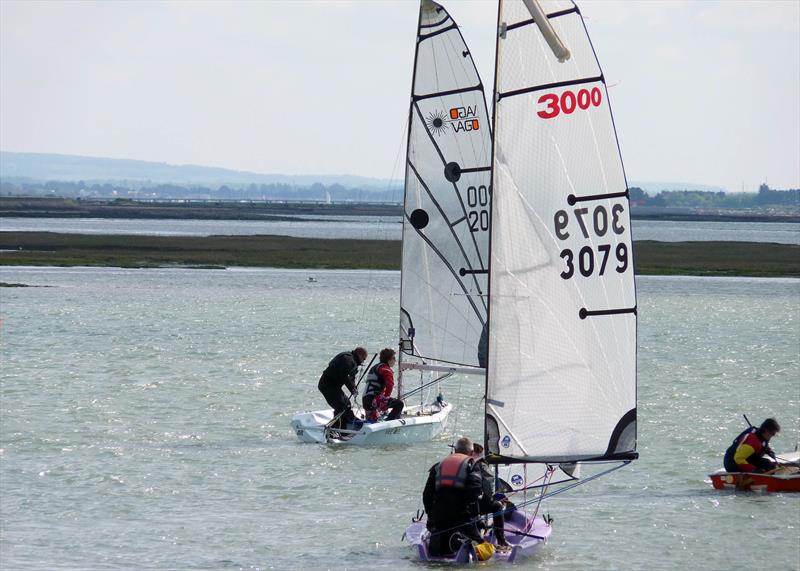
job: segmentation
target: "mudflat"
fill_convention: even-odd
[[[129,235],[88,235],[41,232],[0,232],[0,265],[102,266],[143,268],[176,266],[218,268],[233,266],[323,269],[375,269],[400,270],[401,245],[399,241],[300,238],[272,235],[184,237]],[[773,277],[800,277],[800,245],[746,242],[669,242],[639,241],[634,243],[634,260],[636,273],[648,275],[707,275]]]

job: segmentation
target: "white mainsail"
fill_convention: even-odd
[[[561,0],[537,2],[546,18],[534,21],[535,10],[526,6],[536,0],[500,0],[496,67],[490,274],[489,341],[486,414],[487,450],[503,461],[560,462],[635,458],[636,451],[636,301],[627,187],[603,75],[579,12],[573,2]]]
[[[429,0],[421,1],[410,109],[405,184],[401,290],[400,351],[400,370],[430,366],[479,367],[479,345],[485,328],[488,301],[486,297],[491,169],[491,134],[483,87],[471,55],[456,24],[444,8]]]

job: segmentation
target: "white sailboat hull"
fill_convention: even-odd
[[[314,411],[295,415],[291,421],[291,426],[300,440],[307,443],[376,446],[427,441],[439,436],[445,430],[452,405],[447,403],[434,403],[409,407],[399,419],[372,423],[364,423],[360,429],[345,433],[351,437],[345,439],[339,438],[325,430],[326,425],[334,418],[332,409]]]

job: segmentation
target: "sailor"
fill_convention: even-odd
[[[480,470],[475,467],[473,459],[469,456],[473,453],[473,444],[469,438],[462,437],[456,443],[454,452],[430,468],[423,494],[423,503],[428,516],[428,529],[431,534],[429,545],[431,555],[438,556],[453,554],[464,539],[471,540],[481,543],[483,540],[476,526],[476,522],[479,511],[478,502],[482,492],[482,482]]]
[[[724,458],[724,469],[729,472],[746,472],[763,473],[773,470],[776,466],[774,453],[769,446],[769,442],[780,430],[780,426],[774,418],[768,418],[757,428],[751,426],[736,437],[732,444],[726,451]]]
[[[481,473],[482,483],[482,495],[479,501],[479,511],[480,515],[493,514],[493,529],[496,542],[499,549],[504,551],[510,548],[505,536],[504,523],[506,513],[510,513],[517,508],[502,494],[495,494],[495,477],[483,454],[483,446],[474,442],[472,458],[476,469]]]
[[[391,397],[394,386],[394,380],[392,368],[396,363],[395,352],[392,348],[384,348],[379,355],[379,362],[369,370],[366,377],[367,385],[361,401],[366,412],[367,421],[376,422],[387,410],[392,409],[385,420],[394,420],[400,417],[404,405],[402,401]]]
[[[334,417],[339,419],[333,424],[334,428],[346,428],[348,422],[352,421],[355,417],[351,409],[349,400],[342,391],[342,387],[346,385],[352,396],[356,394],[355,378],[359,367],[367,357],[367,351],[362,347],[356,347],[354,350],[340,353],[331,360],[319,379],[318,388],[327,402],[334,410]]]

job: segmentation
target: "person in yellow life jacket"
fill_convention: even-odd
[[[775,419],[769,417],[757,428],[751,426],[736,437],[732,444],[726,451],[724,458],[724,469],[729,472],[746,472],[761,473],[770,471],[776,467],[774,460],[775,456],[769,446],[769,441],[780,431],[780,427]]]
[[[423,503],[428,516],[428,528],[431,533],[429,548],[431,555],[439,556],[452,554],[457,550],[464,539],[475,541],[479,543],[483,541],[476,524],[479,511],[478,503],[482,492],[482,477],[471,456],[473,449],[472,440],[463,436],[456,443],[454,452],[430,468],[423,494]]]

